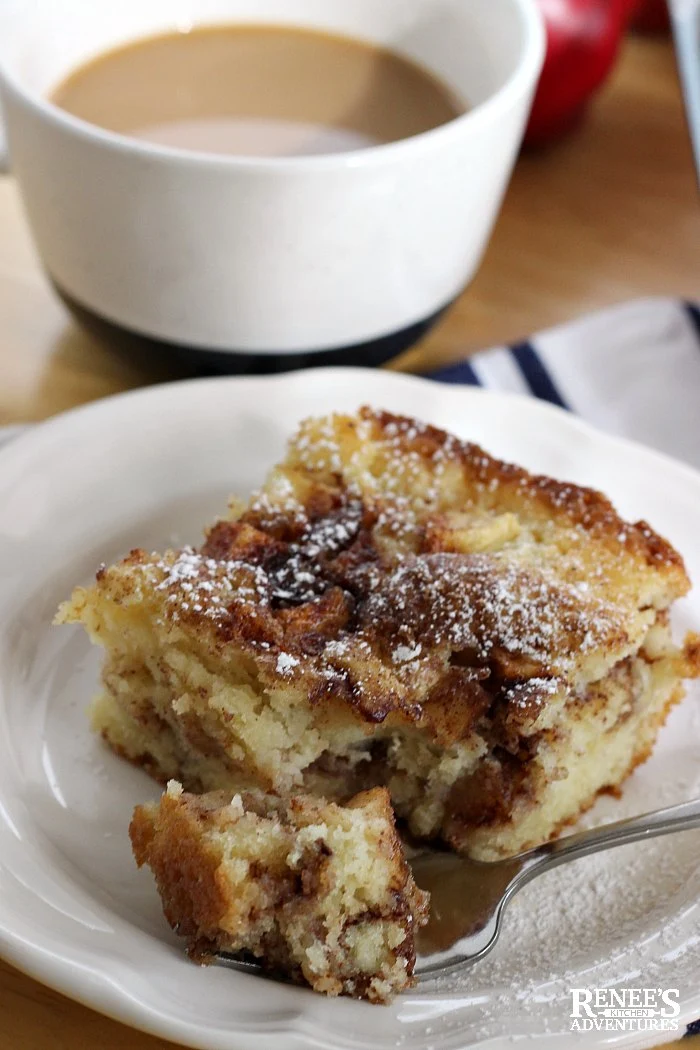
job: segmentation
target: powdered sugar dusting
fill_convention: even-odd
[[[552,538],[552,516],[537,514],[539,538],[529,535],[527,518],[518,519],[517,542],[505,537],[495,547],[470,553],[449,547],[450,529],[474,524],[477,534],[505,516],[494,485],[494,461],[482,451],[419,422],[364,412],[350,424],[338,416],[307,422],[291,445],[288,464],[276,469],[236,522],[220,523],[223,530],[201,553],[190,548],[155,560],[148,572],[155,576],[156,590],[166,592],[165,617],[171,621],[201,619],[225,627],[222,637],[271,654],[270,666],[282,677],[295,679],[297,666],[319,675],[325,682],[344,681],[356,696],[374,676],[374,689],[407,697],[420,692],[439,649],[443,668],[451,653],[459,653],[462,667],[471,662],[517,681],[508,703],[526,710],[554,695],[587,653],[626,642],[625,627],[635,609],[606,588],[605,568],[589,556],[587,532],[581,522],[555,527],[567,530],[560,554]],[[501,464],[511,494],[520,485],[547,492],[554,504],[588,506],[586,491],[524,475]],[[455,476],[468,475],[468,499],[456,504]],[[444,517],[445,508],[456,510],[457,524]],[[308,611],[295,620],[292,610],[307,605]]]
[[[543,572],[532,573],[497,556],[436,554],[405,560],[389,578],[384,588],[370,598],[365,616],[367,623],[381,623],[385,630],[396,631],[406,648],[416,644],[418,638],[427,637],[437,644],[444,643],[457,650],[472,649],[480,660],[487,660],[497,647],[512,655],[527,658],[545,667],[567,668],[578,654],[598,646],[620,626],[620,613],[614,607],[593,597],[583,604],[581,593],[574,587],[549,578]]]
[[[294,668],[299,666],[300,660],[287,653],[283,652],[278,655],[276,666],[277,673],[284,675],[290,673]]]
[[[561,679],[553,677],[549,678],[534,676],[523,682],[519,682],[506,688],[503,693],[504,700],[511,706],[523,711],[536,709],[561,691],[566,685]]]
[[[399,645],[392,651],[392,659],[395,664],[400,664],[413,661],[419,657],[422,651],[422,645],[419,643],[413,646]]]
[[[269,583],[267,575],[261,566],[239,559],[222,560],[206,557],[189,546],[174,555],[171,560],[154,555],[154,560],[145,568],[149,575],[159,577],[155,585],[156,592],[167,591],[166,607],[170,618],[177,621],[181,612],[193,611],[212,620],[221,620],[226,616],[228,607],[232,605],[269,605]]]

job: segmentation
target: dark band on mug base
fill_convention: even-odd
[[[376,367],[387,362],[409,348],[425,335],[441,317],[451,304],[444,306],[423,320],[376,339],[333,349],[305,352],[263,353],[201,349],[147,336],[108,320],[94,311],[83,306],[61,288],[57,281],[52,281],[54,288],[80,324],[99,339],[126,356],[132,357],[147,355],[165,362],[177,359],[189,373],[267,374],[321,366],[353,366]]]

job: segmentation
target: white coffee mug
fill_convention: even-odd
[[[495,219],[521,139],[544,53],[544,29],[534,0],[124,0],[114,5],[87,0],[0,0],[0,84],[12,172],[18,179],[33,234],[48,273],[66,295],[91,312],[126,329],[181,346],[235,353],[277,367],[321,360],[362,359],[362,348],[385,357],[413,339],[423,323],[448,305],[475,274]],[[46,96],[71,70],[99,52],[134,38],[179,27],[228,21],[287,24],[324,29],[386,45],[426,66],[471,104],[469,111],[441,127],[399,142],[331,155],[260,159],[209,155],[156,146],[92,126],[53,105]]]

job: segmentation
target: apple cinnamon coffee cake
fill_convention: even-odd
[[[412,985],[415,960],[414,930],[427,921],[428,895],[416,888],[396,831],[388,792],[383,787],[359,794],[343,806],[300,795],[288,801],[253,790],[234,795],[220,791],[199,795],[185,794],[180,784],[172,781],[160,802],[137,807],[129,830],[138,866],[148,864],[154,873],[168,922],[187,940],[190,956],[203,963],[219,952],[249,955],[267,966],[329,995],[344,994],[381,1003]]]
[[[59,623],[80,623],[106,652],[102,690],[92,709],[93,724],[115,750],[162,780],[179,779],[189,791],[261,789],[287,799],[299,792],[341,801],[375,786],[387,786],[395,812],[418,839],[439,839],[480,859],[506,856],[547,839],[585,810],[602,790],[615,790],[650,750],[669,709],[683,694],[682,679],[700,674],[700,641],[691,635],[679,646],[672,641],[668,610],[690,587],[681,556],[645,523],[626,524],[603,495],[499,462],[477,447],[411,419],[365,408],[355,415],[306,420],[260,491],[210,528],[202,547],[154,553],[136,549],[118,564],[100,569],[93,587],[77,589],[59,613]]]

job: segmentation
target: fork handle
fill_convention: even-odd
[[[589,830],[580,832],[545,844],[520,855],[521,868],[514,881],[520,885],[532,877],[560,864],[617,846],[685,830],[700,828],[700,798],[691,801]]]

